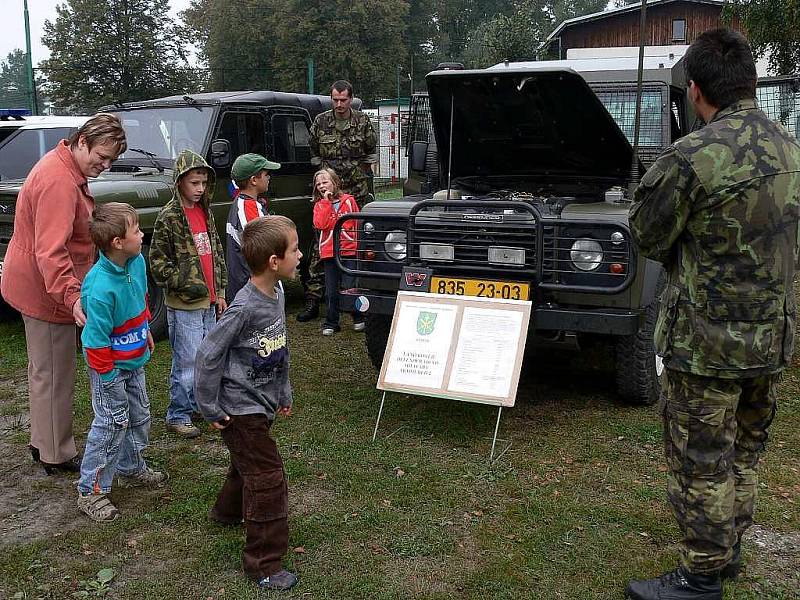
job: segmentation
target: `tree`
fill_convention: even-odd
[[[29,107],[30,98],[26,64],[26,53],[19,48],[9,53],[6,59],[0,63],[0,108],[25,108]]]
[[[722,19],[729,24],[736,18],[742,26],[749,40],[756,58],[766,54],[769,58],[769,68],[772,74],[788,75],[796,73],[800,64],[800,4],[795,0],[734,0],[725,6]]]
[[[50,49],[51,57],[40,64],[47,77],[50,95],[56,104],[91,111],[105,104],[145,99],[172,94],[193,92],[198,84],[197,75],[189,67],[185,54],[186,34],[168,15],[169,0],[66,0],[65,4],[56,6],[57,16],[54,22],[45,21],[43,43]]]
[[[509,14],[499,14],[489,21],[478,26],[470,35],[470,41],[465,52],[468,64],[473,67],[484,67],[505,60],[535,60],[538,49],[553,29],[564,20],[602,10],[607,4],[606,0],[518,0]]]
[[[199,46],[199,57],[209,68],[209,89],[216,90],[273,89],[277,85],[274,68],[275,39],[281,24],[276,18],[276,8],[280,0],[251,0],[245,4],[228,0],[193,0],[189,8],[181,13],[181,17]]]
[[[317,81],[321,90],[337,79],[346,79],[352,82],[358,95],[369,102],[381,97],[396,95],[397,67],[401,66],[406,73],[409,66],[404,64],[407,54],[403,38],[408,9],[407,0],[364,0],[360,2],[349,0],[284,0],[277,18],[281,24],[276,41],[281,50],[275,54],[276,79],[281,89],[301,92],[305,87],[305,59],[310,56],[314,58],[317,66]]]

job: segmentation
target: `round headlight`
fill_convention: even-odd
[[[591,271],[597,269],[600,265],[603,259],[603,252],[600,243],[594,240],[584,238],[576,241],[572,244],[570,252],[570,258],[574,267],[582,271]]]
[[[374,233],[375,227],[373,223],[369,222],[365,222],[363,226],[363,230],[365,234],[370,235]]]
[[[397,230],[389,232],[385,238],[384,247],[385,253],[395,260],[400,261],[405,260],[407,253],[407,236],[405,232]]]

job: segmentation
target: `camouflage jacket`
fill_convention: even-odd
[[[343,190],[355,196],[360,206],[364,203],[370,190],[371,173],[365,172],[363,165],[377,162],[376,146],[377,142],[376,135],[368,116],[360,111],[351,109],[351,116],[343,129],[337,129],[334,111],[330,110],[319,114],[315,119],[310,131],[311,163],[317,166],[331,168],[341,177]]]
[[[800,146],[795,138],[756,108],[754,100],[745,100],[719,111],[705,128],[685,136],[665,151],[648,170],[636,192],[630,216],[632,233],[643,255],[663,263],[668,273],[668,283],[662,295],[655,336],[656,349],[669,368],[706,376],[725,378],[742,378],[782,370],[791,359],[796,308],[792,286],[800,244]]]
[[[193,168],[206,168],[209,172],[208,186],[201,202],[207,215],[207,226],[212,252],[216,297],[224,299],[227,282],[227,274],[224,259],[224,250],[217,231],[213,214],[209,207],[215,181],[214,173],[203,158],[186,149],[176,159],[174,169],[175,186],[173,197],[161,210],[155,223],[149,255],[150,272],[157,285],[164,290],[168,307],[179,309],[191,310],[210,307],[210,298],[200,260],[186,215],[183,209],[177,183],[182,176]]]

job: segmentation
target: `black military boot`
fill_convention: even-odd
[[[318,318],[319,314],[319,301],[315,299],[310,298],[306,300],[306,305],[304,311],[298,313],[297,317],[297,321],[302,322],[307,322]]]
[[[722,600],[722,588],[719,575],[710,576],[694,575],[680,567],[673,571],[665,574],[657,578],[645,580],[631,580],[626,589],[626,595],[633,600]]]
[[[721,579],[725,580],[726,579],[733,580],[737,579],[741,571],[741,541],[737,541],[733,548],[733,553],[732,557],[726,566],[721,570],[720,575]]]

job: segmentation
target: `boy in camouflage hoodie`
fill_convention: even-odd
[[[193,388],[195,354],[202,340],[216,322],[216,317],[226,309],[225,292],[227,277],[223,249],[209,204],[214,191],[215,173],[202,157],[189,150],[183,150],[177,158],[174,167],[174,196],[162,209],[155,223],[149,256],[152,277],[165,293],[170,342],[172,347],[172,364],[170,378],[170,403],[166,414],[167,428],[182,436],[192,438],[200,435],[200,430],[191,423],[192,413],[197,411]]]

